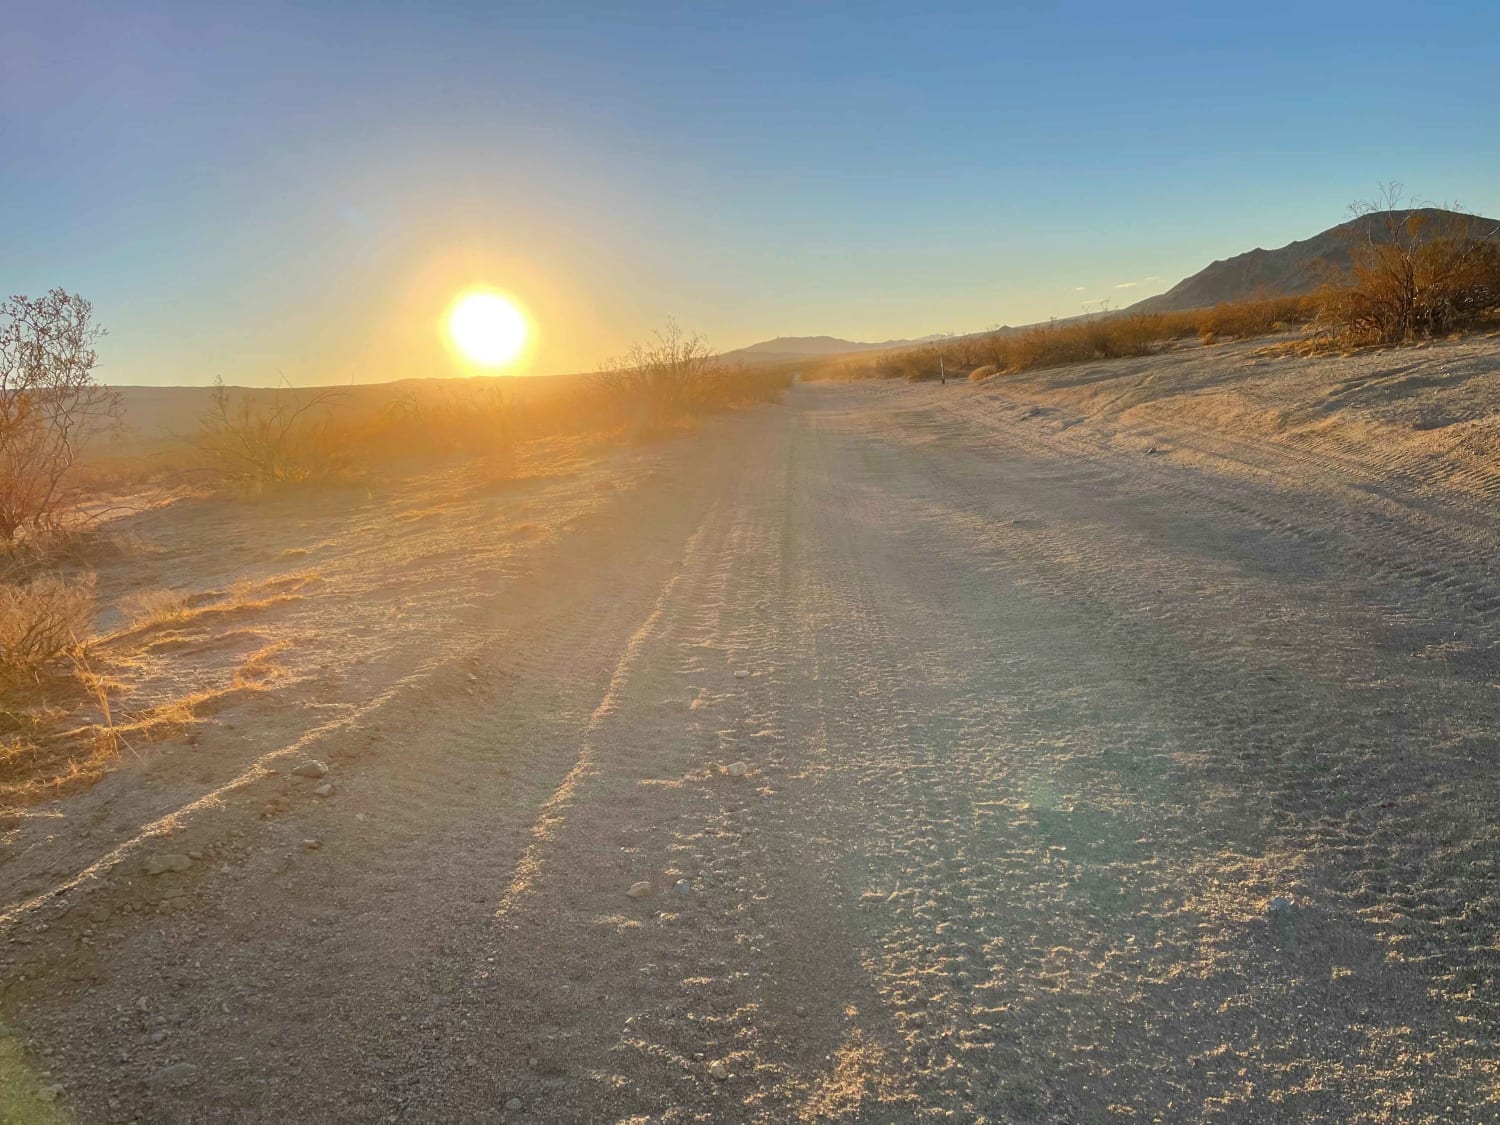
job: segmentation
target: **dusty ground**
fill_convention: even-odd
[[[1483,342],[1420,352],[1272,362],[1231,347],[971,386],[799,386],[783,404],[716,420],[700,435],[486,493],[423,480],[394,495],[182,509],[199,545],[157,564],[208,589],[297,575],[296,595],[220,624],[287,641],[270,682],[198,728],[199,743],[163,742],[86,794],[30,812],[5,839],[0,960],[12,1115],[92,1121],[609,1121],[818,1120],[1491,1122],[1500,1117],[1500,790],[1500,616],[1494,450],[1499,348]],[[163,855],[189,856],[186,871],[144,874]],[[311,757],[331,767],[325,780],[290,772]]]

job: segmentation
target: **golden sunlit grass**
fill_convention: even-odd
[[[113,644],[125,639],[132,639],[161,626],[188,626],[253,611],[258,611],[301,600],[304,588],[323,581],[322,575],[314,571],[304,571],[259,582],[240,580],[227,589],[192,596],[169,590],[154,589],[135,592],[121,599],[121,608],[127,618],[127,624],[115,632],[99,639],[100,644]]]
[[[1164,344],[1195,337],[1203,344],[1267,334],[1311,322],[1321,306],[1318,297],[1287,297],[1220,305],[1212,308],[1160,314],[1105,315],[941,342],[876,356],[839,357],[808,373],[808,377],[841,378],[894,377],[912,380],[935,379],[944,368],[952,378],[966,371],[972,381],[1041,368],[1150,354]]]
[[[82,643],[74,638],[86,634],[93,607],[92,577],[69,584],[48,575],[24,587],[0,587],[8,613],[0,613],[0,623],[23,635],[54,638],[41,647],[16,644],[15,653],[30,652],[24,667],[13,659],[0,683],[0,808],[15,809],[82,789],[102,777],[122,753],[138,754],[146,745],[185,734],[203,718],[236,701],[265,692],[282,669],[275,658],[289,647],[287,640],[264,643],[242,659],[223,686],[198,688],[142,708],[124,707],[117,701],[129,695],[128,683],[143,666],[141,654],[212,647],[261,638],[246,630],[206,634],[201,627],[225,620],[228,615],[266,609],[300,599],[305,588],[322,580],[317,573],[303,572],[259,582],[240,581],[225,590],[194,596],[160,588],[137,591],[122,599],[121,608],[129,623],[114,633]],[[145,639],[166,626],[170,631]]]
[[[138,629],[180,620],[190,613],[187,596],[181,592],[162,588],[134,591],[121,599],[119,607],[132,628]]]
[[[290,641],[277,641],[266,645],[248,655],[234,675],[232,684],[235,688],[258,687],[281,671],[280,665],[275,664],[273,658],[290,647]]]
[[[243,658],[224,686],[198,688],[139,709],[125,708],[115,701],[129,691],[125,682],[100,672],[83,646],[69,652],[65,660],[36,672],[31,679],[0,694],[0,809],[16,809],[83,789],[100,779],[123,753],[138,755],[146,745],[185,735],[203,719],[236,702],[264,693],[282,669],[274,659],[291,646],[286,640],[265,644]],[[116,652],[112,663],[127,670],[136,665],[131,652]],[[135,629],[105,639],[114,648]],[[263,599],[261,605],[275,604],[278,599]],[[103,651],[105,641],[95,643]]]

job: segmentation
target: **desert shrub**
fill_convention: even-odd
[[[679,428],[703,413],[775,401],[791,382],[794,374],[787,367],[753,368],[726,364],[710,347],[704,336],[684,332],[675,322],[669,321],[666,327],[606,364],[593,380],[593,388],[606,414],[635,437]]]
[[[0,585],[0,681],[13,681],[31,675],[79,650],[82,638],[87,637],[94,610],[95,579],[91,573],[71,580],[56,575],[44,575],[28,582]]]
[[[237,398],[217,379],[210,407],[202,419],[196,445],[208,468],[230,483],[253,487],[332,480],[347,470],[348,436],[329,414],[329,408],[339,395],[327,390],[300,393],[281,387],[266,395],[242,392]]]
[[[1380,200],[1355,204],[1350,208],[1357,222],[1350,224],[1350,269],[1347,277],[1333,280],[1322,290],[1319,322],[1349,343],[1401,343],[1451,333],[1471,326],[1500,303],[1500,230],[1484,228],[1467,215],[1455,223],[1448,213],[1441,228],[1433,229],[1434,211],[1422,208],[1400,210],[1400,185],[1388,185]]]
[[[522,411],[497,383],[485,382],[474,385],[444,386],[408,391],[387,407],[375,424],[353,440],[350,460],[367,466],[398,459],[470,458],[480,462],[491,476],[510,476],[514,471]]]
[[[18,295],[0,303],[0,540],[13,540],[20,532],[56,526],[72,498],[69,478],[82,447],[118,417],[118,394],[98,384],[93,375],[98,361],[94,346],[103,331],[93,323],[90,302],[56,288],[38,299]]]
[[[681,425],[695,412],[704,382],[717,373],[720,361],[702,336],[684,332],[675,322],[669,321],[665,328],[654,332],[650,340],[637,343],[624,354],[609,361],[597,377],[599,387],[628,425],[637,430],[651,430]]]
[[[186,595],[178,591],[162,588],[135,591],[125,596],[120,601],[121,612],[132,627],[137,627],[170,621],[183,615],[188,608]]]
[[[912,381],[938,378],[940,369],[959,370],[977,363],[969,377],[973,382],[997,374],[1149,354],[1170,341],[1197,336],[1208,341],[1223,337],[1243,337],[1266,334],[1310,321],[1317,307],[1310,297],[1289,297],[1227,304],[1208,309],[1163,313],[1105,313],[1063,322],[1053,321],[1020,329],[1008,329],[870,356],[831,361],[812,373],[813,378],[904,378]]]
[[[1220,304],[1193,314],[1193,330],[1206,343],[1225,338],[1246,338],[1265,335],[1284,330],[1288,326],[1307,323],[1317,314],[1318,299],[1308,296],[1291,296]]]

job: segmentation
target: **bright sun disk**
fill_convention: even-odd
[[[514,360],[524,348],[527,336],[526,320],[515,304],[504,296],[492,292],[476,291],[460,297],[452,307],[447,320],[449,338],[461,353],[476,364],[488,367],[502,366]]]

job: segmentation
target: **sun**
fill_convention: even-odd
[[[470,361],[483,367],[500,367],[512,362],[520,355],[527,341],[528,327],[525,317],[515,303],[501,294],[485,290],[474,290],[461,295],[452,305],[447,317],[447,333],[454,346]]]

